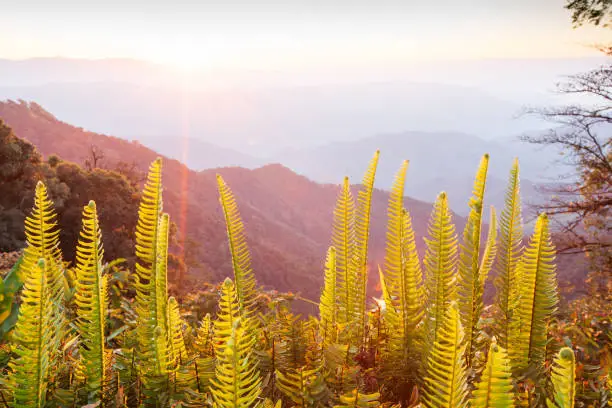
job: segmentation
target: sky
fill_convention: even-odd
[[[591,45],[612,40],[611,30],[591,27],[572,29],[569,11],[563,9],[564,0],[351,0],[283,0],[271,1],[249,0],[202,1],[80,0],[0,0],[0,58],[21,59],[36,57],[111,58],[131,58],[159,63],[185,70],[208,68],[230,69],[245,68],[259,69],[302,68],[400,65],[409,61],[522,58],[579,57],[599,54]]]

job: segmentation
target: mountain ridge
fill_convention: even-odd
[[[203,265],[195,274],[201,277],[218,280],[231,275],[231,264],[227,247],[225,226],[216,191],[216,174],[221,174],[234,192],[245,225],[247,238],[260,284],[280,290],[299,290],[311,300],[319,297],[324,254],[331,241],[331,227],[332,213],[339,188],[337,184],[318,184],[280,164],[271,164],[252,170],[236,167],[226,167],[195,172],[176,160],[165,158],[163,169],[165,207],[178,226],[180,232],[200,243],[200,260]],[[0,102],[0,116],[14,131],[16,135],[32,142],[45,157],[55,153],[65,160],[83,163],[89,147],[93,144],[102,150],[109,165],[114,161],[131,161],[143,172],[159,154],[139,143],[79,129],[57,119],[35,103]],[[383,261],[388,193],[376,189],[373,196],[371,244],[372,266]],[[424,235],[431,205],[407,198],[406,205],[414,212],[416,232]],[[458,230],[463,227],[463,218],[456,216]],[[355,194],[358,187],[353,185]]]
[[[197,278],[217,281],[232,274],[224,220],[218,200],[216,175],[221,174],[234,193],[245,225],[247,238],[259,284],[282,291],[298,291],[310,299],[317,299],[320,293],[324,255],[331,242],[332,213],[339,190],[339,184],[320,184],[296,173],[285,165],[277,163],[268,164],[255,169],[248,169],[232,166],[195,172],[177,160],[165,158],[163,168],[165,208],[179,227],[179,238],[187,237],[199,243],[198,260],[202,265],[192,272]],[[145,171],[153,160],[161,155],[138,142],[86,131],[61,121],[35,103],[0,102],[0,116],[14,131],[16,135],[32,142],[45,157],[56,153],[63,159],[83,164],[92,143],[104,152],[108,165],[120,161],[135,164],[139,170]],[[377,188],[373,191],[370,240],[370,270],[383,263],[386,234],[388,192]],[[405,196],[404,202],[413,219],[413,226],[418,237],[425,237],[432,204]],[[581,282],[575,259],[560,261],[563,281]],[[459,236],[464,227],[465,219],[455,213],[453,218]],[[424,242],[419,238],[417,245],[420,255],[424,256]],[[376,286],[376,273],[370,273],[370,288]],[[359,184],[352,184],[353,195],[357,194]],[[368,161],[362,162],[364,172]],[[383,155],[381,164],[386,163]]]

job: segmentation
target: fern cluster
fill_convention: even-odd
[[[162,161],[152,162],[142,195],[136,234],[136,265],[127,288],[117,283],[110,264],[106,264],[95,202],[85,205],[75,266],[66,265],[59,250],[54,210],[42,182],[37,185],[33,212],[26,220],[27,247],[17,272],[23,282],[17,323],[8,337],[12,355],[2,379],[1,401],[12,407],[74,406],[137,407],[417,407],[435,408],[540,406],[561,408],[574,406],[576,366],[572,349],[563,348],[552,358],[556,346],[547,333],[559,301],[550,231],[546,215],[539,216],[532,238],[523,246],[517,162],[512,168],[505,206],[498,221],[492,207],[486,239],[482,234],[489,158],[484,156],[477,172],[469,216],[459,239],[445,193],[439,194],[430,217],[425,253],[419,254],[409,209],[405,208],[404,192],[408,161],[401,164],[389,196],[385,259],[378,272],[383,298],[370,302],[368,247],[373,188],[379,155],[377,151],[355,196],[348,178],[343,182],[335,209],[330,248],[325,259],[324,281],[319,304],[319,316],[304,318],[293,314],[285,301],[272,301],[262,309],[243,224],[231,188],[218,176],[219,197],[226,223],[234,275],[219,286],[218,312],[194,324],[184,318],[179,302],[168,294],[167,272],[169,216],[163,212]],[[492,309],[485,310],[482,292],[492,270],[496,275],[497,299]],[[111,286],[121,297],[109,296]],[[493,325],[484,314],[495,316]],[[111,322],[122,322],[111,331]]]

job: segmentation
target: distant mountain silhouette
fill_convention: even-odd
[[[259,70],[203,70],[185,74],[162,65],[128,59],[105,59],[36,58],[24,60],[0,60],[0,98],[35,100],[68,122],[94,131],[132,138],[136,136],[146,145],[147,139],[187,133],[195,139],[234,148],[250,155],[266,156],[276,149],[313,146],[334,141],[352,141],[383,132],[396,133],[407,130],[430,131],[459,131],[485,138],[502,137],[545,126],[533,118],[516,116],[525,105],[547,104],[551,100],[550,91],[561,77],[593,68],[605,62],[605,58],[557,58],[413,62],[402,67],[392,66],[344,72],[310,72],[306,69],[286,72]]]
[[[380,82],[337,85],[286,87],[263,89],[202,89],[191,85],[140,84],[106,80],[95,82],[60,82],[23,86],[0,86],[0,98],[34,100],[68,121],[89,129],[124,137],[138,137],[145,144],[146,139],[185,133],[187,129],[191,137],[262,156],[285,148],[309,147],[334,141],[352,141],[383,132],[400,132],[406,129],[425,131],[443,131],[454,130],[491,138],[515,134],[543,126],[541,121],[528,117],[514,118],[522,107],[473,87],[434,83],[398,82]]]
[[[515,157],[520,159],[523,202],[527,204],[543,199],[542,194],[537,191],[534,179],[542,183],[547,177],[555,177],[561,170],[550,165],[555,159],[555,151],[535,151],[533,147],[513,139],[484,140],[475,136],[456,132],[405,132],[375,136],[354,141],[332,143],[309,149],[289,150],[274,158],[300,173],[318,182],[330,182],[346,175],[357,181],[361,175],[360,163],[367,161],[373,150],[381,149],[381,159],[376,186],[388,189],[399,164],[407,158],[410,162],[407,179],[406,193],[412,197],[429,202],[434,201],[439,192],[445,190],[449,195],[451,208],[464,215],[469,212],[468,204],[474,177],[479,161],[483,154],[489,153],[491,157],[487,187],[487,204],[501,208],[510,167]],[[526,205],[525,210],[531,209]]]

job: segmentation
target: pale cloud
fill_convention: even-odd
[[[591,55],[597,53],[588,45],[612,40],[609,30],[590,28],[574,30],[560,0],[519,0],[511,1],[477,0],[400,1],[376,0],[331,1],[311,0],[257,1],[253,0],[199,1],[70,1],[22,0],[2,6],[0,17],[0,58],[19,58],[62,56],[88,58],[119,57],[141,59],[189,68],[211,67],[220,68],[277,68],[401,64],[416,60],[454,59],[564,57]]]

